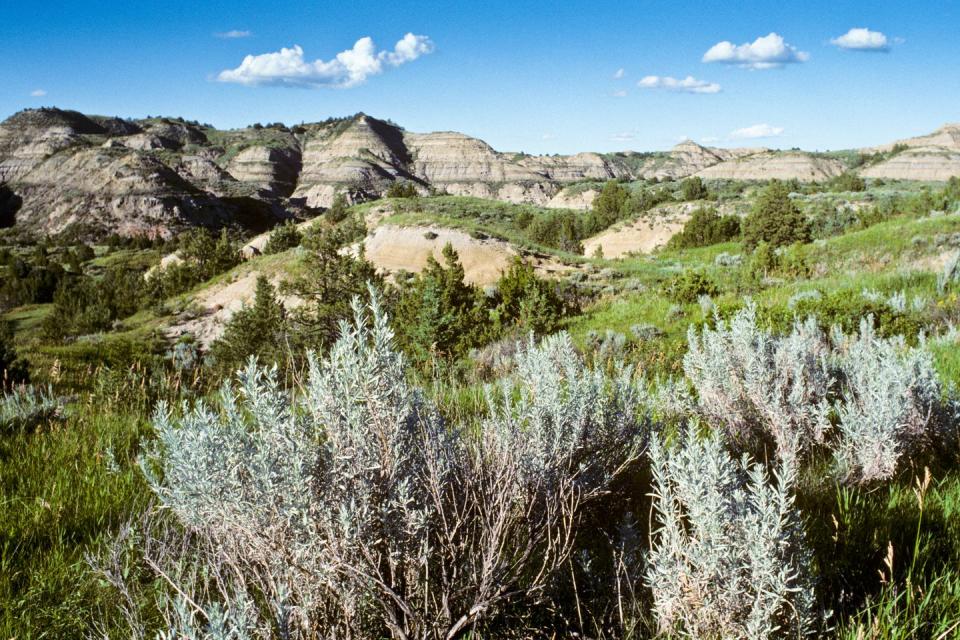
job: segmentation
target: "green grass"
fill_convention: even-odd
[[[146,488],[135,462],[141,440],[149,434],[144,420],[135,415],[104,413],[99,405],[74,406],[65,422],[44,425],[35,433],[0,437],[0,618],[0,637],[24,640],[31,638],[80,638],[94,621],[104,621],[104,615],[112,609],[111,595],[100,586],[84,557],[112,536],[121,523],[144,507]],[[117,466],[111,469],[111,457]]]

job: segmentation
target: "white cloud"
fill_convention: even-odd
[[[556,135],[552,133],[546,133],[542,134],[541,139],[545,141],[556,139]]]
[[[840,48],[848,50],[865,51],[875,51],[884,52],[889,51],[890,43],[886,35],[881,32],[873,31],[866,28],[851,28],[848,32],[836,38],[830,40],[831,43]]]
[[[669,91],[702,94],[714,94],[721,91],[721,86],[718,84],[696,79],[692,75],[682,79],[675,78],[668,76],[662,76],[651,75],[643,77],[638,83],[638,86],[642,88],[655,89],[664,89]]]
[[[703,144],[708,144],[717,143],[721,141],[720,137],[712,136],[705,136],[700,139]]]
[[[768,36],[758,37],[753,43],[746,43],[738,46],[728,41],[723,41],[713,46],[704,54],[702,61],[707,63],[716,62],[728,64],[735,64],[745,68],[756,69],[766,69],[779,67],[785,64],[805,62],[809,59],[809,54],[798,50],[793,46],[785,42],[781,35],[771,32]]]
[[[635,139],[635,133],[631,132],[620,132],[622,133],[617,133],[611,136],[609,140],[619,142],[624,142],[631,141]]]
[[[619,68],[613,75],[614,80],[615,79],[620,79],[624,77],[625,73],[625,69],[623,68]]]
[[[43,89],[36,89],[30,92],[30,96],[35,97],[43,97],[47,95],[47,91]]]
[[[303,50],[299,45],[260,55],[247,55],[238,68],[221,71],[216,78],[221,82],[236,83],[252,86],[272,85],[276,86],[349,88],[362,84],[368,77],[381,74],[386,66],[399,66],[432,52],[434,48],[432,41],[426,36],[407,33],[395,46],[392,51],[379,51],[370,36],[358,39],[352,48],[339,53],[330,61],[318,60],[311,62],[304,59]]]
[[[626,90],[617,90],[609,94],[613,97],[622,98],[622,97],[626,97],[628,95]]]
[[[732,131],[729,136],[732,139],[747,139],[768,138],[780,136],[784,132],[784,128],[769,125],[770,124],[758,124]]]
[[[250,37],[253,35],[251,31],[247,30],[230,30],[225,32],[221,32],[214,34],[216,37],[224,39],[238,39]]]

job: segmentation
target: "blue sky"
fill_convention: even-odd
[[[395,121],[413,131],[454,130],[480,137],[499,149],[537,153],[666,149],[685,137],[716,145],[820,149],[865,146],[928,132],[946,122],[960,120],[960,7],[957,2],[784,3],[734,2],[484,2],[313,2],[278,0],[268,2],[32,2],[3,0],[0,33],[5,62],[0,68],[0,116],[29,106],[53,105],[93,113],[124,116],[179,115],[227,128],[277,120],[291,124],[361,111]],[[353,50],[347,63],[330,62],[338,53]],[[286,48],[285,58],[243,58],[277,53]]]

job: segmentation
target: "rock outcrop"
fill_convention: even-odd
[[[392,123],[363,115],[295,126],[271,125],[224,131],[176,118],[129,120],[56,109],[23,110],[0,124],[0,183],[18,210],[5,205],[4,221],[52,234],[80,224],[85,232],[151,233],[168,236],[189,225],[266,227],[281,217],[310,215],[332,204],[338,192],[354,202],[382,196],[396,180],[410,183],[422,194],[437,192],[564,208],[590,208],[599,182],[611,179],[678,179],[693,175],[705,178],[744,180],[791,179],[822,182],[842,173],[848,167],[835,157],[798,151],[778,152],[765,149],[726,149],[707,147],[686,139],[668,152],[537,156],[497,151],[481,140],[457,132],[411,133]],[[875,155],[858,171],[866,177],[944,180],[960,173],[960,125],[948,125],[931,134],[869,151]]]
[[[859,171],[861,176],[871,178],[900,179],[926,181],[944,181],[954,176],[960,176],[960,123],[947,124],[928,135],[905,139],[887,145],[861,150],[868,154],[882,154],[883,158],[878,162],[868,165]]]
[[[802,182],[818,182],[828,180],[844,172],[845,168],[844,164],[838,160],[802,152],[781,152],[765,151],[731,159],[697,171],[695,175],[707,179],[758,180],[768,180],[772,179],[789,180],[795,179]]]

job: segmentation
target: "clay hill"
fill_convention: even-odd
[[[692,175],[718,179],[759,180],[774,178],[821,182],[851,168],[842,155],[756,149],[719,149],[684,141],[668,152],[535,156],[497,151],[481,140],[455,132],[411,133],[392,123],[361,114],[288,128],[280,124],[225,131],[176,118],[119,119],[51,108],[24,110],[0,123],[0,226],[15,226],[52,234],[71,229],[82,235],[170,235],[184,227],[233,225],[259,231],[290,215],[308,216],[330,205],[339,191],[354,202],[379,197],[397,180],[412,182],[422,192],[441,192],[557,207],[588,208],[596,191],[581,184],[616,178],[676,179]],[[960,173],[960,125],[948,125],[929,135],[863,151],[857,171],[866,177],[941,181]]]

